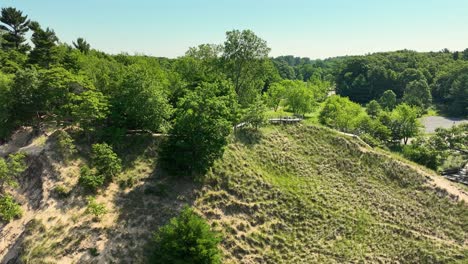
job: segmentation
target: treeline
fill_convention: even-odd
[[[53,29],[42,27],[38,22],[30,21],[26,15],[14,8],[3,8],[1,13],[0,86],[0,137],[5,141],[14,129],[20,126],[31,126],[39,128],[45,123],[55,123],[59,127],[70,127],[79,128],[91,144],[104,141],[111,143],[121,140],[127,131],[135,131],[170,134],[164,157],[170,160],[171,166],[178,170],[203,171],[220,155],[233,126],[239,122],[263,119],[262,113],[257,114],[258,109],[265,109],[261,94],[273,83],[282,80],[268,55],[270,50],[266,42],[249,30],[234,30],[226,33],[226,41],[222,44],[205,44],[189,49],[185,56],[175,59],[157,58],[145,56],[131,56],[127,54],[110,55],[94,50],[83,38],[79,38],[70,45],[60,42]],[[32,32],[30,40],[34,47],[29,46],[26,36],[28,32]]]
[[[461,52],[452,52],[445,50],[438,52],[421,53],[407,50],[393,52],[379,53],[363,56],[342,57],[323,60],[313,60],[289,56],[278,57],[273,60],[282,78],[294,80],[308,80],[319,77],[328,80],[333,80],[336,84],[336,91],[338,95],[349,97],[352,101],[364,104],[380,98],[386,90],[391,90],[396,94],[399,101],[418,107],[423,111],[435,104],[443,111],[451,115],[462,116],[468,116],[468,48]]]
[[[90,144],[105,142],[112,144],[121,140],[128,131],[134,131],[169,134],[169,138],[164,148],[163,159],[170,160],[172,170],[204,172],[222,152],[232,128],[241,122],[256,128],[265,123],[267,111],[285,110],[301,116],[314,112],[334,88],[337,94],[350,100],[330,98],[323,106],[320,121],[326,125],[350,132],[367,135],[382,142],[405,140],[414,135],[415,125],[409,126],[407,120],[402,121],[412,132],[407,134],[397,121],[403,112],[413,120],[436,103],[455,115],[467,115],[468,50],[456,53],[451,52],[421,53],[405,51],[321,60],[313,60],[288,56],[269,58],[270,49],[265,41],[249,30],[234,30],[227,32],[223,44],[204,44],[189,49],[185,55],[176,59],[158,58],[146,56],[131,56],[127,54],[111,55],[95,50],[81,37],[70,45],[60,42],[53,29],[43,27],[15,8],[3,8],[1,12],[0,73],[0,138],[6,140],[15,128],[26,125],[39,128],[45,123],[55,123],[59,127],[78,127]],[[340,107],[356,114],[349,118],[340,118]],[[352,102],[366,105],[367,111],[356,112]],[[26,38],[31,31],[30,47]]]

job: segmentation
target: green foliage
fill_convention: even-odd
[[[365,113],[360,105],[352,102],[347,98],[342,97],[334,95],[329,97],[326,101],[319,115],[319,121],[323,124],[328,126],[339,130],[345,132],[353,132],[356,128],[358,124],[359,118]]]
[[[422,126],[417,118],[418,116],[418,111],[417,109],[406,104],[400,104],[392,111],[391,116],[391,123],[389,126],[392,132],[393,139],[398,140],[403,140],[406,145],[409,138],[414,137],[419,134],[419,128]]]
[[[384,94],[380,97],[379,102],[380,104],[384,110],[389,111],[393,110],[396,107],[397,103],[396,95],[392,90],[388,90],[383,93]]]
[[[10,107],[12,99],[11,96],[11,92],[10,88],[12,84],[12,76],[4,74],[0,71],[0,138],[5,138],[9,134],[12,125],[10,121]]]
[[[314,96],[313,90],[306,83],[299,81],[284,81],[284,86],[285,84],[287,90],[286,94],[287,100],[287,104],[295,114],[303,115],[311,111],[316,102]]]
[[[29,31],[29,25],[30,21],[28,20],[26,15],[23,15],[23,13],[15,8],[11,7],[6,7],[1,9],[0,22],[4,23],[0,26],[0,30],[6,32],[1,35],[2,41],[0,41],[2,49],[14,49],[24,53],[30,49],[30,46],[26,42],[25,34]]]
[[[426,109],[430,104],[432,100],[431,92],[428,84],[423,80],[420,80],[416,81],[409,82],[405,90],[403,98],[403,101],[410,105],[417,106],[421,108]]]
[[[455,115],[468,116],[468,69],[467,72],[463,74],[456,77],[449,90],[449,94],[447,95],[447,99],[450,100],[449,112]]]
[[[62,185],[57,185],[54,189],[54,191],[59,198],[65,198],[69,197],[70,193],[70,190],[64,186]]]
[[[273,108],[275,112],[276,111],[277,111],[279,106],[280,106],[281,101],[286,98],[286,88],[281,82],[277,83],[275,83],[271,84],[264,96],[267,106]]]
[[[244,122],[252,126],[256,130],[260,127],[266,124],[268,120],[266,114],[267,108],[262,99],[259,95],[253,103],[249,108],[247,108],[245,113],[242,118],[242,122]]]
[[[375,118],[376,117],[377,117],[382,110],[382,108],[379,103],[375,100],[371,100],[366,106],[366,111],[368,115]]]
[[[69,159],[76,153],[77,153],[76,146],[75,146],[73,138],[64,130],[57,130],[56,134],[55,135],[57,139],[57,148],[59,153],[65,161]]]
[[[122,161],[113,150],[110,146],[105,143],[101,144],[93,144],[92,147],[91,158],[91,162],[94,168],[96,168],[98,174],[104,176],[106,180],[111,180],[115,176],[121,172],[122,168]]]
[[[104,215],[107,214],[108,211],[104,204],[100,203],[97,202],[95,197],[87,197],[87,207],[85,212],[94,216],[94,217],[99,219],[100,218]]]
[[[451,155],[444,159],[440,167],[440,171],[453,170],[457,170],[461,168],[466,165],[466,161],[465,157],[462,156],[464,155]]]
[[[26,155],[21,152],[17,152],[19,153],[10,154],[7,159],[9,171],[10,173],[13,177],[17,177],[26,170],[27,166],[26,165],[25,159]]]
[[[72,43],[74,47],[80,51],[81,52],[85,54],[87,54],[90,50],[90,44],[86,42],[87,41],[82,38],[78,38],[77,41]]]
[[[219,82],[217,83],[203,83],[192,91],[187,92],[185,96],[179,100],[174,117],[174,122],[169,139],[165,147],[164,153],[166,164],[169,168],[182,171],[199,172],[203,172],[208,169],[215,160],[221,156],[227,143],[226,137],[230,134],[234,122],[237,118],[237,100],[232,86],[226,82]]]
[[[239,97],[239,101],[243,106],[247,105],[254,100],[263,87],[268,74],[268,56],[270,49],[267,45],[266,41],[258,37],[250,30],[235,30],[226,32],[226,40],[224,44],[223,58],[227,76],[233,81],[235,91]]]
[[[30,23],[29,27],[33,32],[31,40],[35,47],[31,52],[29,56],[30,63],[39,65],[39,66],[44,68],[48,68],[52,65],[58,63],[58,51],[56,48],[58,39],[54,31],[48,28],[44,30],[41,27],[38,22],[34,22],[36,21]]]
[[[94,130],[98,127],[102,127],[102,122],[106,119],[110,112],[109,109],[109,103],[108,98],[98,91],[89,90],[73,97],[73,102],[70,106],[71,110],[71,115],[75,122],[79,124],[85,131],[90,132]]]
[[[35,115],[37,110],[39,109],[39,105],[42,104],[39,94],[40,94],[39,85],[40,85],[39,76],[37,71],[33,69],[18,70],[15,75],[9,97],[10,101],[9,113],[10,121],[14,127],[18,124],[15,123],[26,123]]]
[[[163,263],[186,264],[213,264],[222,263],[222,254],[218,246],[221,241],[220,236],[211,230],[209,225],[203,219],[193,212],[189,207],[185,207],[177,217],[171,219],[169,223],[159,229],[154,236],[154,242],[153,255],[149,263]]]
[[[425,166],[432,169],[436,170],[440,164],[440,159],[438,155],[438,152],[431,149],[417,142],[412,142],[411,145],[404,146],[402,152],[404,157],[415,162]]]
[[[119,88],[112,97],[112,114],[114,122],[130,129],[145,129],[156,132],[167,130],[167,120],[170,116],[172,112],[172,108],[168,101],[168,95],[164,87],[165,86],[161,71],[156,66],[153,71],[141,66],[135,66],[129,68],[125,74],[124,80]]]
[[[80,170],[80,174],[79,183],[85,188],[91,191],[95,191],[104,185],[104,183],[106,179],[104,175],[98,174],[97,174],[95,170],[90,169],[88,166],[84,165],[85,166],[82,166]]]
[[[7,194],[5,195],[1,195],[0,198],[0,218],[4,221],[8,222],[16,218],[21,217],[22,213],[22,210],[19,204],[15,202],[12,196]]]

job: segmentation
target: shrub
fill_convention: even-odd
[[[54,188],[54,190],[55,192],[59,198],[67,198],[70,194],[70,190],[66,188],[66,187],[62,185],[59,185]]]
[[[445,159],[440,167],[440,170],[443,171],[452,170],[456,170],[462,168],[466,163],[466,161],[462,155],[449,155],[446,160]]]
[[[403,147],[403,153],[404,157],[424,166],[436,170],[439,164],[439,159],[436,151],[429,149],[429,148],[422,145],[410,144],[412,145],[407,145]]]
[[[105,176],[96,174],[96,172],[85,165],[80,170],[80,176],[79,183],[84,187],[88,189],[88,190],[95,191],[103,185],[105,181]]]
[[[0,197],[0,216],[3,220],[8,222],[22,215],[22,211],[20,205],[15,202],[12,196],[7,194]]]
[[[122,170],[121,160],[108,144],[102,143],[104,144],[94,144],[92,147],[92,151],[91,158],[93,166],[97,169],[98,174],[103,175],[106,179],[110,180]]]
[[[94,217],[99,218],[108,212],[104,204],[100,203],[98,203],[94,197],[88,197],[87,200],[88,204],[87,205],[86,213],[89,214],[93,215]]]
[[[199,216],[194,213],[190,208],[185,207],[178,217],[171,219],[169,223],[162,227],[155,233],[154,238],[155,244],[151,263],[221,263],[221,252],[218,245],[221,240],[217,233],[213,232],[208,224]]]
[[[75,147],[73,138],[65,131],[63,130],[59,130],[56,132],[57,142],[57,148],[59,153],[65,161],[67,160],[73,155],[77,152],[76,147]]]

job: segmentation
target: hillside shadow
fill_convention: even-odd
[[[249,146],[253,146],[259,143],[263,137],[263,136],[260,130],[258,130],[250,128],[243,128],[235,131],[234,136],[236,141],[239,142],[244,145]]]
[[[130,168],[134,166],[136,160],[140,158],[148,158],[156,156],[157,151],[159,146],[162,139],[154,136],[150,134],[144,133],[146,134],[139,134],[125,135],[119,142],[112,144],[114,150],[122,160],[122,167],[125,171],[125,169]]]
[[[143,180],[130,190],[122,190],[116,197],[114,201],[116,211],[118,215],[112,228],[106,229],[108,240],[102,248],[97,248],[98,252],[106,252],[105,257],[100,255],[94,256],[90,253],[84,254],[78,263],[95,263],[99,262],[124,263],[140,263],[147,259],[150,253],[150,242],[154,232],[179,213],[185,205],[192,205],[201,186],[187,177],[177,178],[173,177],[157,166],[148,178]]]

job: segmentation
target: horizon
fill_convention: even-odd
[[[421,52],[437,52],[446,48],[452,51],[461,51],[468,47],[468,34],[460,34],[468,21],[463,10],[468,10],[468,3],[461,0],[435,1],[424,1],[418,0],[408,3],[398,0],[387,3],[365,0],[349,3],[344,0],[318,1],[292,0],[287,5],[278,0],[270,1],[259,0],[251,3],[247,0],[234,1],[225,0],[212,3],[208,0],[203,0],[193,3],[187,0],[163,1],[135,0],[131,3],[121,0],[116,1],[104,0],[98,2],[86,0],[75,3],[53,0],[38,1],[28,0],[22,1],[4,0],[0,7],[12,6],[22,11],[32,20],[39,21],[43,27],[49,27],[54,30],[62,43],[70,44],[80,36],[90,43],[92,48],[111,54],[129,53],[127,54],[172,58],[182,57],[189,48],[205,43],[222,44],[225,38],[225,32],[234,29],[250,29],[267,42],[271,50],[269,57],[287,56],[306,57],[314,60],[348,56],[356,56],[382,52],[409,50]]]

